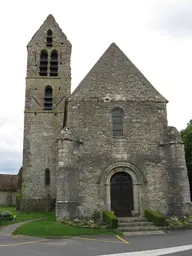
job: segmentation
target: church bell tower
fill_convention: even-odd
[[[63,126],[65,103],[71,92],[71,69],[70,65],[71,51],[71,45],[52,15],[49,15],[42,25],[32,38],[27,47],[28,52],[27,63],[27,69],[24,120],[24,136],[23,159],[23,196],[21,206],[22,210],[46,209],[53,206],[56,196],[56,167],[57,151],[56,140]]]

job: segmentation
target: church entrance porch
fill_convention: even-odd
[[[128,173],[124,172],[119,172],[114,174],[111,178],[110,186],[111,198],[111,209],[117,217],[124,217],[131,216],[133,209],[133,189],[131,176]]]

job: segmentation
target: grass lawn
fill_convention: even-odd
[[[16,229],[13,233],[15,235],[26,235],[40,237],[45,237],[50,238],[64,236],[69,236],[92,235],[113,234],[117,234],[122,235],[122,233],[118,231],[114,230],[95,229],[81,228],[68,226],[63,224],[59,223],[56,222],[55,213],[53,212],[34,212],[30,213],[16,212],[15,208],[13,207],[0,207],[0,212],[6,211],[10,211],[11,213],[16,215],[16,220],[15,222],[11,221],[1,221],[0,225],[7,225],[12,224],[16,222],[20,222],[28,220],[37,219],[37,218],[46,217],[43,219],[39,220],[25,224],[24,224]]]
[[[59,223],[58,223],[54,220],[50,218],[45,218],[47,219],[40,220],[22,225],[13,232],[14,235],[26,235],[51,238],[55,237],[64,236],[72,236],[89,235],[93,235],[112,234],[119,234],[121,235],[122,233],[117,231],[97,229],[88,229],[84,228],[72,227]]]
[[[55,216],[54,212],[35,212],[27,213],[16,211],[15,207],[4,207],[0,206],[0,213],[5,212],[3,211],[8,211],[15,215],[16,215],[16,219],[13,223],[13,221],[2,221],[0,222],[0,226],[3,225],[7,225],[15,223],[22,222],[28,220],[37,219],[43,217],[53,217]]]

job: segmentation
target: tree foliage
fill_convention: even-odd
[[[186,163],[188,174],[190,184],[191,196],[192,198],[192,121],[191,119],[189,123],[188,123],[186,128],[181,131],[181,136],[184,143],[185,153]]]

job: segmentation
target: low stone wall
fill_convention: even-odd
[[[0,191],[0,205],[7,206],[15,206],[16,204],[16,192],[6,191]]]

